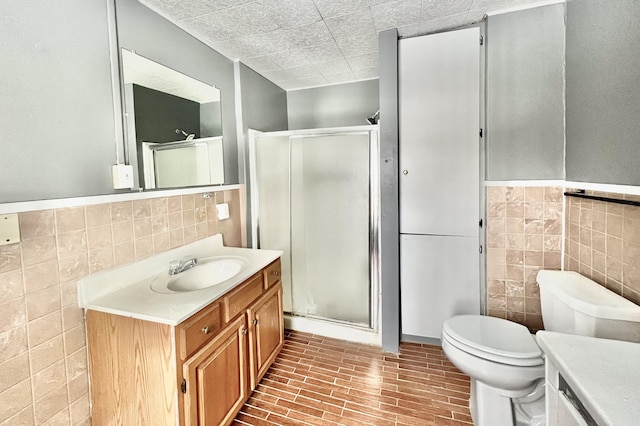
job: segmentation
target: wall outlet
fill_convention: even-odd
[[[114,189],[129,189],[133,188],[134,184],[133,171],[133,166],[121,164],[117,164],[112,166],[113,182]]]
[[[5,245],[17,243],[21,241],[20,234],[18,214],[2,214],[0,217],[0,246]]]

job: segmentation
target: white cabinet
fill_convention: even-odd
[[[577,408],[577,406],[582,405],[561,376],[552,361],[547,358],[546,365],[546,385],[545,389],[546,417],[546,426],[589,426],[597,424],[590,416],[584,407]]]

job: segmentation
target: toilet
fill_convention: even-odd
[[[450,318],[443,323],[441,340],[444,353],[455,366],[471,378],[470,412],[475,426],[541,426],[545,424],[544,382],[545,378],[545,365],[543,353],[537,345],[535,335],[530,334],[525,326],[504,319],[477,315],[461,315]],[[640,307],[576,272],[542,270],[536,275],[539,286],[543,320],[546,330],[595,337],[640,342]]]

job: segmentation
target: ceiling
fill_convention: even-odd
[[[286,90],[341,83],[378,77],[378,32],[397,27],[400,37],[408,37],[441,31],[480,21],[485,14],[505,9],[540,3],[540,0],[138,0],[230,59],[237,59]]]

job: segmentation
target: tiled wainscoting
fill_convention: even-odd
[[[635,303],[640,304],[640,207],[571,197],[567,197],[565,256],[565,269],[575,271],[592,279]],[[586,194],[606,197],[639,201],[639,196],[587,191]]]
[[[536,282],[536,274],[541,269],[561,269],[563,205],[563,187],[523,187],[489,186],[486,191],[487,208],[486,213],[487,226],[486,230],[487,294],[487,315],[505,318],[526,325],[532,330],[542,329],[539,291]]]
[[[469,378],[460,372],[447,360],[440,347],[413,343],[401,343],[399,354],[389,354],[376,347],[331,339],[295,331],[285,331],[285,345],[277,359],[234,421],[235,425],[346,425],[351,426],[374,425],[439,426],[472,424],[468,408]]]
[[[240,194],[238,189],[212,193],[208,200],[200,194],[166,197],[19,213],[22,243],[0,246],[0,425],[23,425],[40,424],[73,425],[89,423],[88,375],[83,311],[77,305],[76,286],[77,280],[92,273],[174,248],[217,233],[223,233],[225,245],[240,247],[242,238]],[[215,203],[229,203],[231,219],[217,221]]]

